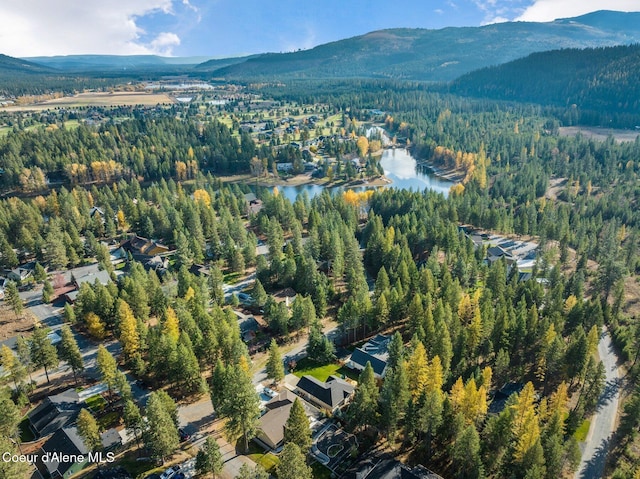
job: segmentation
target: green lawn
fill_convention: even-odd
[[[356,380],[358,379],[358,373],[342,366],[338,363],[332,363],[324,365],[318,363],[307,358],[302,358],[297,364],[294,374],[299,377],[306,375],[310,375],[323,382],[327,380],[329,376],[334,375],[341,377],[347,377]]]
[[[590,421],[588,420],[584,420],[584,421],[580,426],[575,432],[574,434],[574,438],[579,442],[583,442],[585,441],[589,431],[590,427]]]
[[[90,397],[85,400],[85,403],[89,409],[95,413],[102,411],[107,405],[106,400],[99,394]]]
[[[273,454],[269,453],[265,453],[263,449],[255,443],[251,442],[250,444],[248,457],[256,463],[261,465],[268,473],[273,474],[275,473],[275,468],[279,462],[278,457]]]

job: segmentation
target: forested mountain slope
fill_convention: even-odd
[[[627,44],[640,41],[640,13],[631,13],[600,11],[584,16],[545,23],[511,22],[476,27],[448,28],[437,30],[415,29],[391,29],[372,32],[364,35],[330,43],[308,50],[282,54],[264,54],[241,63],[212,71],[215,76],[230,78],[326,78],[359,77],[390,78],[436,81],[450,81],[463,74],[487,66],[501,64],[536,52],[560,48],[581,48]]]
[[[452,93],[468,96],[536,103],[565,107],[580,114],[580,121],[584,123],[630,127],[640,124],[640,84],[637,80],[640,76],[640,45],[588,49],[569,49],[535,53],[527,57],[500,66],[490,67],[467,74],[453,82],[450,89]]]

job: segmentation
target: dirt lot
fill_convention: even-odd
[[[26,333],[32,330],[35,324],[33,315],[26,308],[16,320],[16,315],[5,301],[0,301],[0,341],[17,335]]]
[[[2,111],[35,111],[62,107],[69,108],[87,106],[148,105],[175,103],[169,95],[162,93],[120,92],[88,92],[66,97],[59,98],[35,104],[29,105],[10,106],[2,109]]]

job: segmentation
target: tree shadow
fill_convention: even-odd
[[[602,442],[591,459],[584,465],[582,470],[578,476],[575,477],[578,479],[599,479],[603,477],[603,473],[611,439],[608,438],[602,441]]]

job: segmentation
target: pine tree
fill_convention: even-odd
[[[259,399],[249,373],[239,366],[230,366],[225,377],[225,383],[223,388],[224,394],[219,409],[220,414],[227,419],[225,428],[230,438],[244,437],[245,452],[248,449],[248,444],[250,439],[255,436],[258,426],[258,419],[260,415],[259,403]]]
[[[198,452],[196,458],[195,470],[200,474],[204,475],[208,473],[212,474],[213,478],[216,478],[222,471],[224,464],[218,443],[214,437],[209,436]]]
[[[164,458],[174,452],[179,447],[179,435],[176,425],[157,391],[151,393],[146,408],[147,419],[148,427],[144,434],[146,446],[152,451],[154,456],[160,459],[164,464]]]
[[[184,391],[188,394],[193,394],[203,392],[204,388],[204,382],[202,378],[198,361],[193,350],[191,342],[186,334],[182,332],[177,349],[177,359],[175,375],[176,379],[182,384]]]
[[[125,402],[122,415],[125,426],[130,433],[133,433],[137,443],[140,445],[139,440],[144,424],[140,410],[138,406],[131,399],[127,399]]]
[[[132,393],[131,386],[125,374],[121,371],[117,370],[114,380],[114,384],[115,388],[122,399],[125,400],[132,399]]]
[[[21,315],[24,309],[24,305],[18,291],[16,284],[12,280],[6,285],[5,292],[5,299],[12,309],[17,319]]]
[[[251,292],[251,296],[256,306],[262,308],[265,304],[267,300],[267,294],[262,284],[259,279],[256,279],[253,287]]]
[[[377,413],[379,393],[375,378],[373,369],[369,361],[360,375],[353,399],[350,405],[348,414],[351,423],[354,427],[365,426],[376,426],[378,422],[378,415]]]
[[[72,370],[74,375],[74,380],[77,384],[77,373],[84,370],[84,362],[78,345],[68,325],[64,325],[61,329],[61,341],[59,349],[60,358],[67,363]]]
[[[32,475],[32,467],[29,463],[17,461],[0,461],[0,478],[13,479],[29,479]],[[14,441],[4,435],[0,435],[0,449],[3,453],[7,453],[11,456],[19,454],[18,449]]]
[[[534,404],[535,398],[535,391],[531,382],[528,382],[518,396],[517,401],[513,407],[512,435],[514,442],[514,451],[513,455],[515,464],[522,464],[529,451],[537,444],[539,445],[540,435],[539,423]]]
[[[9,396],[8,394],[3,391],[0,395],[0,436],[2,436],[17,439],[19,434],[19,430],[18,426],[22,418],[20,410]]]
[[[427,382],[429,379],[429,366],[425,349],[422,343],[418,342],[407,362],[406,368],[408,381],[412,398],[415,400],[424,392]]]
[[[75,312],[73,308],[69,303],[65,303],[64,309],[63,316],[65,322],[72,325],[76,323],[76,317]]]
[[[43,266],[38,262],[36,262],[34,270],[34,278],[36,281],[41,282],[47,279],[47,275],[45,270]]]
[[[312,441],[311,431],[309,421],[301,401],[297,398],[296,398],[291,408],[288,419],[285,424],[284,435],[284,443],[286,444],[290,442],[299,446],[302,453],[306,455],[309,451],[311,447]]]
[[[117,303],[117,322],[120,332],[120,341],[122,345],[123,351],[126,359],[129,360],[139,351],[140,339],[137,326],[137,322],[133,312],[126,301],[119,299]]]
[[[163,334],[169,337],[172,341],[177,342],[179,338],[180,333],[179,328],[179,321],[177,315],[175,311],[172,307],[168,307],[165,313],[165,317],[163,327]]]
[[[116,389],[116,375],[118,370],[116,360],[111,354],[102,344],[98,346],[96,363],[101,374],[102,381],[109,387],[109,395],[115,387]]]
[[[455,441],[453,448],[453,460],[454,466],[458,473],[456,477],[464,479],[478,479],[484,477],[482,463],[480,457],[480,439],[477,430],[473,425],[469,425],[464,429],[462,433]]]
[[[89,451],[97,451],[102,448],[102,443],[97,422],[96,420],[87,409],[82,409],[77,420],[77,430],[85,445]]]
[[[32,336],[30,348],[32,362],[35,366],[44,368],[48,384],[49,382],[48,370],[57,366],[59,362],[57,350],[48,337],[45,329],[41,327],[36,327]]]
[[[16,349],[17,357],[20,363],[25,369],[29,375],[30,381],[32,384],[33,380],[31,374],[33,370],[33,364],[31,356],[30,346],[23,336],[18,336],[16,343]]]
[[[239,474],[234,479],[269,479],[270,477],[269,473],[266,472],[260,465],[256,465],[254,469],[250,469],[246,463],[243,463],[239,470]]]
[[[10,376],[17,391],[19,385],[26,376],[26,370],[18,358],[17,358],[12,351],[5,343],[0,350],[0,364],[6,373],[7,372]]]
[[[387,369],[387,371],[380,395],[381,425],[383,429],[392,440],[394,438],[400,422],[404,416],[409,398],[409,388],[404,361],[400,362],[395,368]]]
[[[54,293],[54,289],[53,286],[50,281],[46,280],[45,279],[44,286],[42,292],[42,299],[43,303],[49,303],[52,299]]]
[[[400,333],[396,332],[392,337],[388,349],[389,353],[389,357],[387,363],[387,367],[391,369],[396,368],[400,363],[404,361],[404,345],[402,337]]]
[[[275,340],[276,339],[272,339],[270,345],[268,354],[268,358],[267,362],[266,367],[267,378],[271,378],[276,385],[284,378],[284,367],[281,352]]]
[[[311,468],[306,464],[304,455],[295,443],[290,442],[285,445],[280,455],[280,460],[276,468],[277,475],[279,479],[312,479],[313,476]]]

